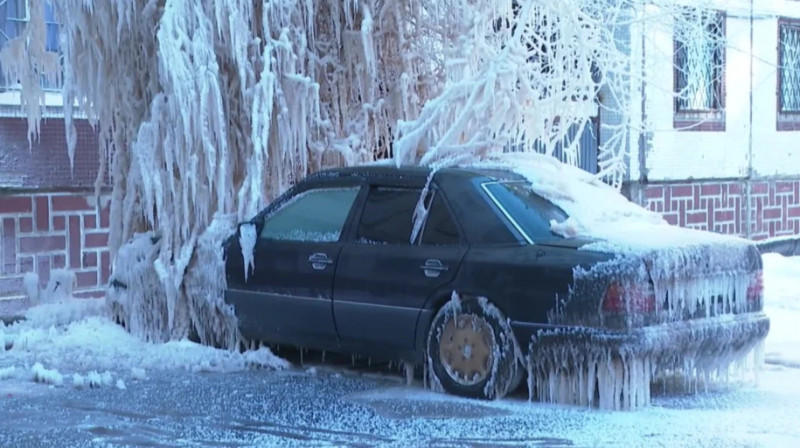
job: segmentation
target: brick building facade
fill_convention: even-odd
[[[715,49],[707,70],[692,71],[681,57],[681,36],[668,21],[655,27],[633,19],[629,28],[620,27],[614,36],[628,42],[634,66],[642,65],[643,76],[631,81],[631,97],[628,178],[622,190],[633,201],[663,215],[671,224],[758,239],[800,234],[800,56],[800,20],[800,2],[788,0],[752,0],[753,15],[742,14],[743,8],[725,0],[711,0],[719,5],[714,30],[725,34],[726,48]],[[43,121],[39,139],[29,148],[26,121],[19,116],[19,99],[12,87],[0,90],[0,299],[23,296],[23,274],[33,271],[46,283],[51,269],[67,268],[76,272],[79,295],[101,295],[112,264],[108,252],[108,195],[95,204],[94,184],[98,169],[98,136],[86,121],[78,121],[78,144],[72,168],[68,160],[63,120],[55,117]],[[598,148],[608,137],[607,125],[621,125],[623,118],[600,108],[595,133],[592,163],[596,165]],[[713,95],[693,95],[693,103],[676,100],[675,89],[713,84]],[[690,80],[694,75],[715,73],[714,78]],[[59,95],[52,95],[52,107],[58,109]],[[646,134],[636,133],[645,127],[654,130]]]
[[[0,299],[24,296],[23,277],[26,272],[37,272],[43,286],[48,281],[51,269],[68,268],[76,273],[78,296],[97,296],[102,294],[103,285],[108,277],[111,263],[107,246],[109,210],[108,195],[101,196],[100,204],[95,203],[94,184],[99,166],[97,134],[86,121],[77,122],[78,138],[73,170],[67,155],[63,119],[53,118],[42,121],[40,138],[29,147],[26,119],[3,116],[0,120]]]

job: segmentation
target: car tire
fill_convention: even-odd
[[[427,342],[427,372],[434,389],[442,389],[448,393],[468,398],[489,399],[502,398],[517,385],[522,377],[521,357],[517,342],[504,315],[492,304],[484,298],[466,298],[462,301],[455,296],[438,311],[431,324]]]

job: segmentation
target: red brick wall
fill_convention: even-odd
[[[24,189],[71,190],[93,188],[99,167],[98,144],[98,135],[86,120],[76,120],[77,140],[74,161],[74,170],[70,168],[65,132],[64,119],[50,118],[42,121],[39,139],[29,146],[27,134],[27,121],[23,118],[0,117],[0,189]]]
[[[747,188],[748,184],[744,181],[689,182],[683,183],[647,185],[643,194],[648,208],[662,214],[670,223],[682,226],[721,233],[734,234],[758,240],[777,236],[800,235],[800,180],[764,180],[750,182],[750,198],[748,203]],[[748,209],[750,221],[748,225]]]
[[[22,296],[25,291],[21,280],[26,272],[37,272],[43,285],[48,281],[51,269],[66,268],[76,272],[79,296],[102,294],[103,286],[109,276],[110,260],[107,246],[108,238],[108,197],[101,197],[101,207],[99,211],[94,205],[94,197],[90,194],[58,193],[28,193],[13,195],[0,195],[0,298]]]
[[[64,120],[55,118],[42,120],[39,138],[29,146],[27,134],[27,122],[24,118],[0,117],[0,299],[25,295],[22,279],[26,272],[37,272],[43,285],[48,281],[51,269],[66,268],[76,271],[79,295],[101,295],[103,282],[108,278],[110,261],[107,247],[108,211],[106,196],[99,211],[94,205],[93,189],[99,166],[98,147],[98,136],[86,120],[76,120],[77,142],[73,170],[70,166],[67,150]]]

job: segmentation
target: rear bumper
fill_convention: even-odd
[[[698,360],[705,358],[714,358],[734,353],[748,351],[768,335],[770,323],[769,318],[762,312],[737,315],[730,315],[676,322],[632,329],[628,331],[611,331],[602,329],[579,327],[562,327],[532,324],[521,322],[512,322],[512,328],[522,349],[532,351],[546,350],[565,345],[579,349],[595,350],[605,348],[622,355],[639,357],[672,355],[676,357],[688,357]]]

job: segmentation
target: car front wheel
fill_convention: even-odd
[[[465,397],[486,399],[503,398],[519,381],[521,371],[519,349],[509,326],[501,312],[485,298],[466,298],[461,301],[456,295],[442,307],[434,318],[429,331],[427,345],[428,373],[434,388],[440,388],[449,393]]]

